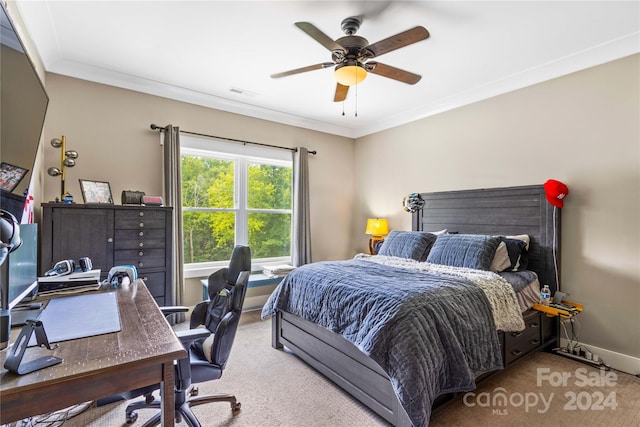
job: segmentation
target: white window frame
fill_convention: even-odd
[[[247,224],[249,213],[260,212],[275,213],[279,212],[293,214],[293,209],[285,210],[264,210],[247,208],[247,175],[249,163],[265,164],[293,168],[292,153],[286,150],[273,149],[256,146],[226,142],[221,140],[180,135],[181,155],[187,155],[216,158],[217,159],[234,161],[235,168],[234,193],[234,208],[182,208],[183,212],[194,210],[200,211],[205,210],[212,212],[236,212],[235,244],[248,245],[248,231],[246,227],[239,228],[239,224]],[[184,264],[184,278],[206,277],[217,270],[228,266],[228,260],[208,262]],[[252,271],[261,271],[264,265],[287,264],[291,262],[291,255],[287,256],[257,259],[252,259]]]

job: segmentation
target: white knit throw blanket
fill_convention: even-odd
[[[359,253],[355,258],[390,266],[416,270],[465,278],[477,286],[483,291],[490,303],[497,330],[509,332],[521,331],[526,327],[512,286],[498,274],[488,271],[449,266],[417,261],[410,259],[378,255],[374,256]]]

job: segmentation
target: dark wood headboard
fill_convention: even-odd
[[[541,286],[548,283],[553,294],[558,289],[556,277],[556,264],[558,280],[560,276],[560,210],[551,205],[546,199],[543,185],[425,193],[420,193],[425,202],[423,208],[413,214],[412,229],[418,231],[437,231],[445,228],[450,232],[465,234],[509,235],[528,234],[531,238],[528,269],[537,272]],[[557,257],[554,264],[554,252]]]

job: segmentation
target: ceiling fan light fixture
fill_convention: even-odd
[[[362,66],[358,65],[348,64],[350,65],[340,65],[335,68],[334,76],[337,82],[344,86],[354,86],[360,83],[366,79],[368,73]]]

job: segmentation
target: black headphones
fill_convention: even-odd
[[[91,258],[83,257],[78,260],[78,267],[74,260],[70,259],[58,261],[51,270],[49,270],[43,275],[48,276],[56,276],[67,275],[77,271],[87,272],[93,268]]]
[[[14,251],[20,247],[22,243],[22,239],[20,237],[20,231],[19,224],[15,216],[6,210],[0,209],[0,265],[4,262],[8,254]]]

